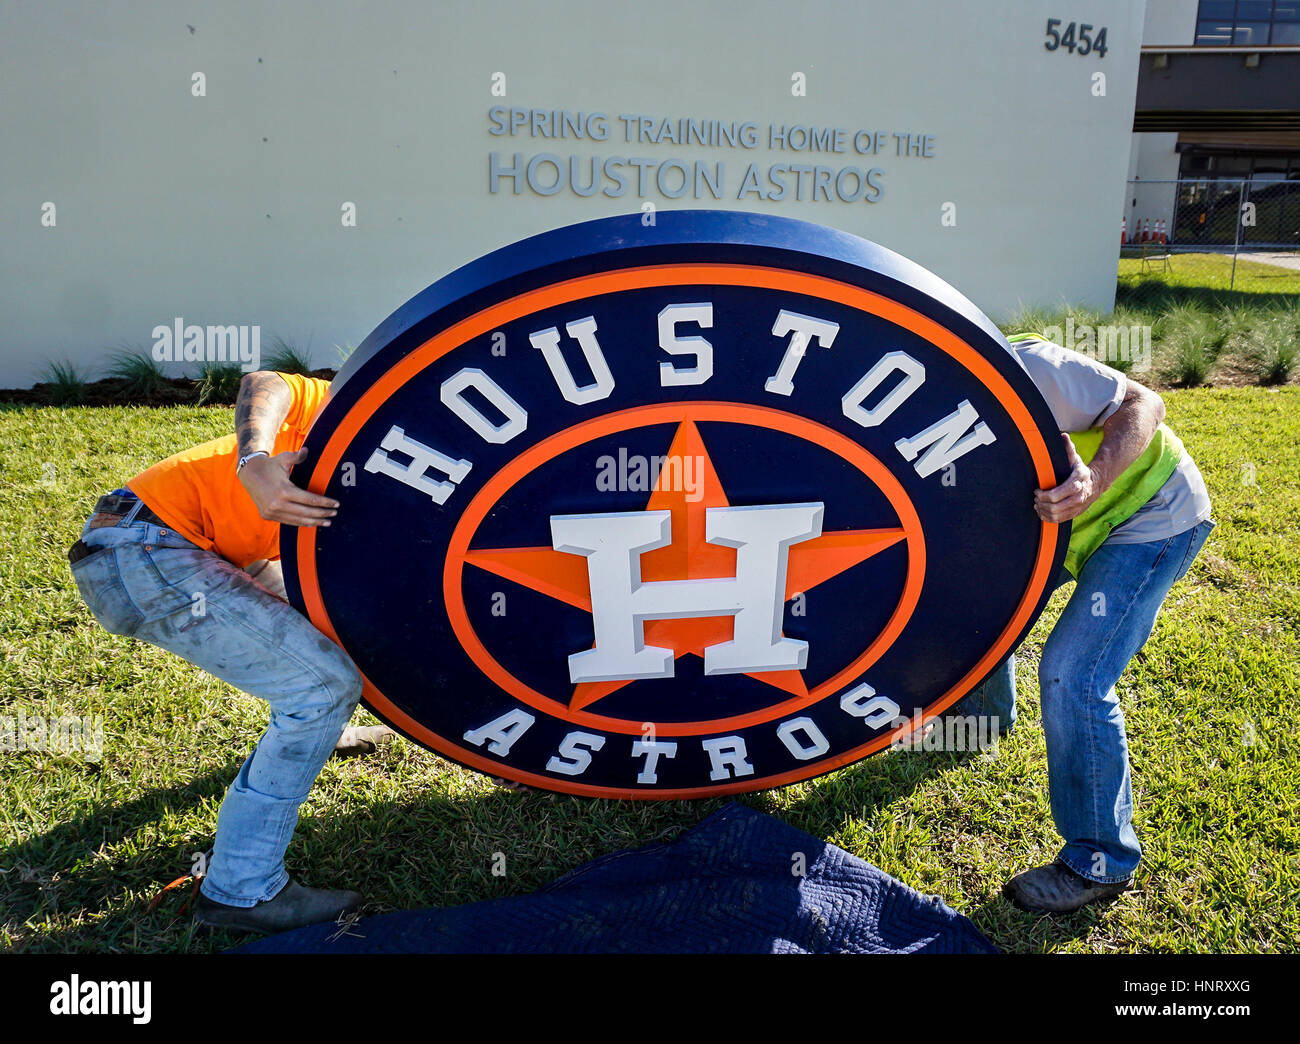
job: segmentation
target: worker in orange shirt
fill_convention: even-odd
[[[345,653],[284,600],[278,561],[279,523],[328,527],[339,503],[296,487],[288,475],[306,457],[302,445],[312,421],[328,398],[329,382],[314,378],[260,371],[243,377],[236,405],[236,432],[160,461],[99,501],[68,556],[78,589],[96,619],[111,633],[135,637],[174,653],[270,705],[270,723],[229,788],[219,813],[213,852],[196,901],[195,919],[208,926],[271,932],[334,919],[361,904],[357,892],[307,888],[289,878],[283,856],[298,820],[298,808],[333,750],[364,752],[393,736],[387,728],[345,728],[363,691],[361,675]]]

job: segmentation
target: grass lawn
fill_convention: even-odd
[[[1112,314],[1063,302],[1029,305],[1000,325],[1005,333],[1050,331],[1048,337],[1126,371],[1135,366],[1128,354],[1099,353],[1101,329],[1122,330],[1135,339],[1142,328],[1151,356],[1133,369],[1136,378],[1152,387],[1233,386],[1295,384],[1300,377],[1300,270],[1238,259],[1235,283],[1230,290],[1232,255],[1190,253],[1174,255],[1168,273],[1156,264],[1144,269],[1139,259],[1120,258],[1115,306]],[[1099,340],[1095,346],[1064,334],[1070,319],[1075,330],[1096,330]]]
[[[1188,252],[1171,254],[1167,273],[1160,262],[1149,262],[1145,266],[1139,257],[1124,257],[1119,260],[1118,276],[1121,295],[1152,289],[1161,284],[1186,290],[1200,291],[1207,295],[1226,293],[1257,295],[1300,295],[1300,270],[1238,258],[1234,278],[1232,254]]]
[[[1150,642],[1120,682],[1133,755],[1137,826],[1147,852],[1136,890],[1106,908],[1055,919],[1021,914],[998,896],[1007,875],[1051,859],[1059,842],[1051,825],[1035,673],[1037,650],[1064,602],[1060,592],[1022,652],[1022,719],[997,751],[968,755],[909,752],[882,754],[818,780],[741,800],[828,840],[968,913],[999,946],[1009,951],[1294,951],[1300,938],[1300,773],[1295,718],[1300,682],[1300,389],[1251,387],[1168,392],[1169,418],[1206,474],[1220,524],[1187,578],[1172,593]],[[266,708],[168,653],[102,632],[78,598],[64,555],[94,497],[170,452],[232,429],[230,409],[193,407],[76,409],[0,407],[0,508],[10,527],[0,554],[0,713],[103,715],[106,735],[102,760],[30,751],[0,753],[0,948],[63,951],[205,951],[227,947],[237,937],[195,932],[174,892],[150,912],[150,898],[210,845],[222,793],[265,724]],[[328,763],[307,803],[288,857],[291,872],[311,885],[360,888],[375,911],[460,903],[527,892],[597,855],[671,836],[721,806],[722,802],[616,803],[512,792],[402,740],[376,757]],[[505,876],[491,873],[497,852],[505,854]]]

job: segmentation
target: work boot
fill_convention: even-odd
[[[1115,897],[1132,887],[1133,879],[1111,883],[1098,883],[1083,877],[1058,861],[1051,864],[1026,871],[1012,878],[1003,888],[1003,895],[1021,909],[1032,912],[1070,913],[1090,903]]]
[[[290,880],[274,897],[247,908],[220,903],[199,892],[195,905],[194,915],[196,922],[211,927],[265,933],[276,933],[323,922],[333,921],[362,905],[363,897],[357,892],[308,888]]]
[[[345,727],[332,752],[341,757],[359,756],[373,753],[380,747],[393,741],[397,735],[393,730],[384,725],[372,726]]]

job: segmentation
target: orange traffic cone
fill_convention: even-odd
[[[1123,216],[1121,220],[1121,246],[1127,245],[1127,221],[1126,216]]]

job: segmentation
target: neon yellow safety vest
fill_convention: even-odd
[[[1067,568],[1077,578],[1081,567],[1118,525],[1132,516],[1156,494],[1177,467],[1184,453],[1184,446],[1174,432],[1161,423],[1144,453],[1121,474],[1109,488],[1081,514],[1074,519],[1065,562]],[[1069,434],[1084,463],[1090,462],[1101,444],[1103,429],[1097,428]]]
[[[1105,492],[1074,520],[1065,561],[1066,568],[1077,578],[1084,563],[1101,545],[1113,529],[1133,515],[1154,496],[1176,469],[1185,451],[1182,442],[1167,425],[1161,423],[1146,449],[1114,482]],[[1100,446],[1104,432],[1101,427],[1068,434],[1085,463],[1090,462]],[[1041,335],[1019,334],[1008,338],[1012,342],[1033,338],[1049,340]]]

